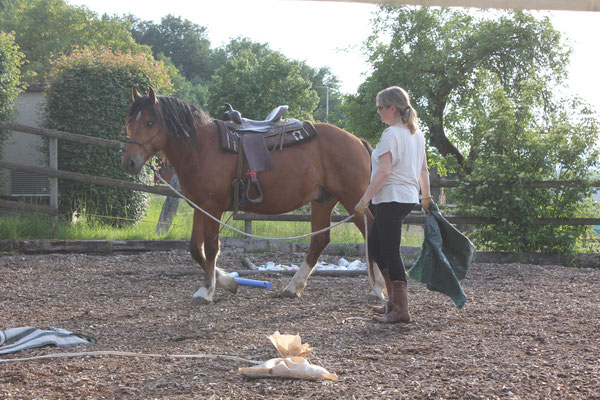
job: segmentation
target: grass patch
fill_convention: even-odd
[[[182,200],[179,205],[178,211],[167,233],[161,234],[156,234],[156,227],[165,198],[161,196],[150,196],[148,205],[148,209],[144,218],[136,223],[124,228],[115,228],[106,223],[98,222],[98,219],[88,221],[85,215],[79,218],[76,222],[68,221],[60,221],[57,230],[53,230],[50,218],[42,215],[24,214],[16,214],[0,216],[0,240],[43,239],[82,240],[86,239],[105,240],[147,240],[170,239],[190,239],[193,221],[193,209]],[[253,221],[253,235],[276,238],[299,236],[310,233],[310,222],[291,222]],[[352,223],[345,223],[331,230],[331,243],[337,244],[352,243],[359,243],[364,241],[360,232]],[[422,231],[405,227],[402,239],[402,246],[421,246],[423,238]],[[222,221],[242,231],[244,230],[244,221],[236,221],[230,218],[232,213],[228,212],[223,215]],[[228,237],[242,237],[243,235],[222,226],[221,236]],[[308,243],[311,239],[307,237],[293,241]]]

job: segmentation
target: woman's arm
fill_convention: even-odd
[[[429,208],[433,202],[430,189],[430,182],[426,154],[425,154],[422,165],[419,182],[420,183],[422,198],[422,206],[424,210],[427,214],[430,214]]]
[[[391,172],[392,166],[392,155],[389,151],[378,157],[379,161],[378,168],[373,177],[373,178],[362,197],[359,203],[365,206],[368,205],[369,201],[378,193],[385,183]]]

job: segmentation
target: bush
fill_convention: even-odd
[[[45,127],[102,138],[122,141],[126,138],[125,121],[127,110],[131,102],[131,88],[135,87],[144,92],[151,86],[160,93],[171,94],[172,85],[164,64],[155,60],[148,54],[117,53],[107,50],[80,49],[60,58],[53,64],[46,92]],[[121,225],[142,216],[146,206],[146,195],[141,192],[105,187],[65,180],[60,180],[59,185],[59,213],[69,216],[75,211],[89,218],[95,216],[112,216],[114,225]],[[148,184],[151,174],[147,167],[137,177],[132,177],[124,172],[121,166],[121,151],[59,140],[58,151],[58,169]]]
[[[577,251],[577,239],[586,235],[592,228],[585,226],[557,225],[541,225],[537,223],[539,218],[572,218],[595,217],[598,211],[592,200],[593,188],[588,181],[591,177],[589,172],[598,167],[598,151],[596,144],[597,122],[590,110],[576,100],[562,102],[564,110],[557,108],[546,124],[535,124],[529,110],[521,104],[514,104],[501,89],[492,93],[489,100],[488,117],[471,128],[482,140],[479,157],[473,164],[472,174],[463,179],[454,194],[457,198],[458,206],[457,213],[498,219],[498,224],[479,227],[469,236],[475,243],[497,251],[557,253],[569,254]],[[527,183],[547,180],[580,181],[579,185],[557,188],[528,188]]]
[[[6,121],[11,118],[14,110],[14,101],[22,90],[20,86],[20,67],[22,63],[23,55],[19,52],[18,47],[14,41],[14,35],[2,32],[0,32],[0,121]],[[1,157],[3,145],[7,138],[8,132],[4,130],[0,130],[0,155]]]

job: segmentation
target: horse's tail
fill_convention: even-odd
[[[374,149],[370,143],[370,142],[365,139],[361,138],[360,139],[363,145],[367,150],[369,154],[369,156],[373,153]],[[375,214],[375,208],[373,204],[369,204],[369,209],[374,216]],[[369,175],[370,177],[372,166],[372,165],[369,161]]]
[[[385,282],[379,268],[375,269],[375,262],[372,254],[369,254],[369,258],[367,261],[367,266],[368,276],[370,284],[372,291],[378,298],[382,298],[383,294],[383,288],[385,288]],[[360,139],[363,145],[367,149],[369,156],[373,153],[374,149],[370,143],[370,142],[365,139],[361,138]],[[374,217],[376,209],[373,204],[369,204],[369,209]],[[369,166],[370,174],[372,166],[369,161]],[[365,246],[368,246],[367,239],[365,237]]]
[[[360,138],[360,139],[362,143],[369,153],[370,156],[374,150],[374,149],[370,143],[366,139]]]
[[[370,142],[365,139],[361,138],[360,139],[363,145],[367,150],[369,154],[369,156],[373,153],[374,149],[370,143]],[[372,167],[370,161],[369,163],[369,170],[370,168],[369,175],[372,171],[371,170]]]

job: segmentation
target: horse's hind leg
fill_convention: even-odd
[[[307,281],[315,266],[322,252],[329,243],[330,239],[330,230],[313,236],[312,235],[308,253],[304,261],[289,283],[283,290],[280,296],[287,297],[299,297],[306,286]],[[337,199],[330,198],[322,202],[314,201],[311,202],[311,230],[314,232],[330,226],[331,216],[333,209],[337,203]]]
[[[367,260],[368,265],[367,270],[369,281],[369,285],[371,289],[371,295],[385,302],[384,291],[387,290],[383,276],[377,264],[374,259],[372,254],[369,254],[369,260]],[[353,222],[361,232],[365,241],[365,246],[367,245],[365,224],[364,223],[364,216],[354,216]],[[354,207],[358,200],[354,204],[345,202],[341,204],[348,210],[354,210]],[[367,225],[370,227],[373,221],[373,217],[369,210],[367,211]]]
[[[216,262],[220,248],[218,232],[218,224],[203,217],[197,210],[194,216],[194,224],[192,234],[190,241],[190,253],[195,260],[199,263],[204,270],[205,274],[205,279],[204,284],[193,296],[192,303],[196,304],[204,302],[212,302],[215,290],[216,283],[227,290],[234,293],[237,291],[237,284],[236,280],[224,271],[216,267]]]

